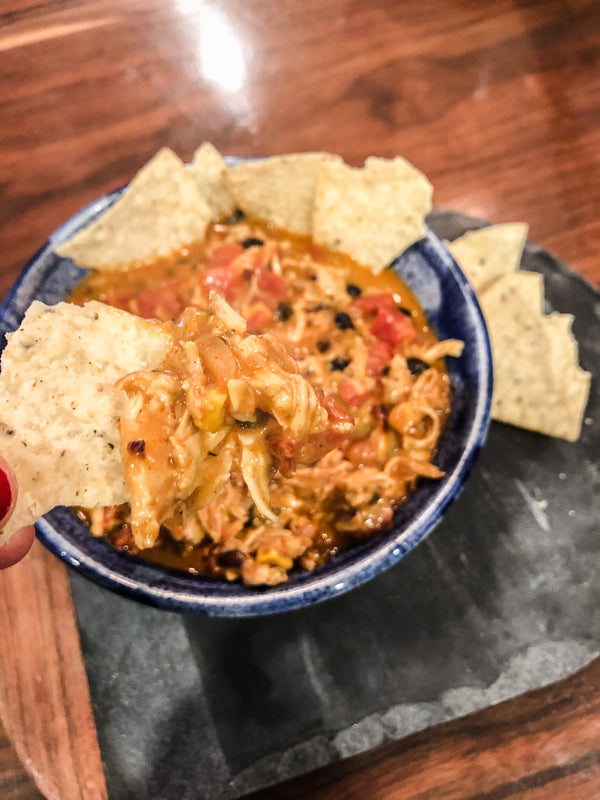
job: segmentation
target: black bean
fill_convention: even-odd
[[[377,422],[381,424],[384,430],[388,431],[388,423],[389,409],[382,404],[375,404],[371,409],[371,413],[373,417]]]
[[[337,357],[331,360],[330,365],[331,371],[343,371],[350,363],[350,359],[346,359],[339,357]]]
[[[241,246],[245,249],[247,249],[253,246],[263,246],[265,242],[261,239],[256,237],[248,237],[241,242]]]
[[[254,420],[243,420],[235,419],[236,426],[242,429],[254,429],[262,427],[265,425],[268,418],[268,414],[260,409],[256,409],[255,414]]]
[[[224,220],[224,224],[228,225],[232,225],[240,222],[245,219],[245,214],[240,208],[236,208],[233,213]]]
[[[410,371],[413,375],[417,376],[421,374],[429,368],[429,364],[423,360],[419,358],[412,357],[407,359],[407,364]]]
[[[127,551],[134,543],[134,541],[130,524],[126,523],[111,533],[110,538],[112,545],[118,550]]]
[[[207,560],[207,564],[209,573],[214,576],[218,575],[220,572],[215,555],[213,553],[209,553]],[[197,574],[196,572],[191,574]],[[191,571],[191,569],[187,571]]]
[[[324,353],[328,351],[330,347],[330,342],[326,340],[319,340],[317,343],[317,348],[319,352],[323,354]]]
[[[291,305],[287,302],[281,300],[278,305],[274,316],[276,320],[285,321],[289,320],[292,315],[293,311]]]
[[[346,286],[346,290],[349,296],[355,299],[361,296],[362,292],[361,288],[357,285],[351,283]]]
[[[233,549],[218,553],[216,557],[216,561],[219,566],[224,568],[231,567],[241,567],[245,560],[246,556],[242,551]]]
[[[398,310],[403,314],[408,317],[412,317],[412,313],[408,308],[400,306],[398,306]]]
[[[144,455],[145,451],[145,440],[131,440],[127,446],[127,450],[131,453],[137,455]]]
[[[341,330],[345,330],[354,328],[354,326],[351,317],[345,312],[337,312],[334,319],[336,327]]]

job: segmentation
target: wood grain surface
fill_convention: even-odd
[[[21,562],[3,573],[0,580],[0,640],[2,644],[2,657],[0,661],[0,718],[21,762],[29,769],[38,787],[49,800],[105,800],[107,796],[75,618],[65,566],[49,555],[37,541],[28,556]],[[31,786],[25,785],[24,791],[31,792]],[[0,753],[5,749],[0,742]]]
[[[369,154],[406,156],[429,175],[435,187],[435,203],[498,222],[518,219],[530,223],[530,237],[600,285],[600,5],[594,0],[493,0],[487,3],[429,0],[416,3],[370,0],[272,0],[197,2],[190,0],[6,0],[0,4],[0,292],[3,297],[24,264],[57,226],[99,195],[123,183],[162,145],[169,145],[187,160],[205,138],[228,154],[260,154],[313,149],[331,150],[357,165]],[[264,797],[315,798],[548,798],[600,798],[598,739],[599,665],[595,663],[572,679],[302,778]],[[64,800],[105,796],[79,645],[64,568],[38,547],[21,565],[0,576],[0,716],[0,797],[4,800],[34,800],[41,791]]]
[[[311,797],[327,800],[404,800],[408,798],[434,798],[440,800],[520,798],[524,800],[541,800],[545,798],[597,798],[600,793],[600,660],[592,666],[559,683],[437,727],[435,734],[425,731],[264,791],[248,794],[244,800],[298,800]]]

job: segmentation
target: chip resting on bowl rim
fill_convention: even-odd
[[[425,175],[403,158],[385,159],[370,156],[362,168],[352,168],[342,162],[332,161],[323,165],[317,181],[313,219],[313,237],[315,242],[346,253],[360,263],[370,267],[376,273],[381,272],[404,250],[425,236],[425,216],[431,209],[432,187]]]
[[[172,252],[203,237],[213,214],[212,209],[202,194],[196,180],[180,159],[169,148],[163,148],[138,173],[115,205],[110,208],[98,219],[57,248],[59,255],[72,258],[80,266],[101,269],[118,269],[125,265],[144,262]]]
[[[215,219],[224,218],[235,210],[235,201],[226,181],[227,165],[218,150],[209,142],[204,142],[196,151],[189,169],[190,173],[196,182],[201,193],[211,208]]]
[[[245,161],[227,169],[225,179],[237,206],[244,211],[295,233],[309,235],[313,233],[313,214],[316,188],[324,167],[331,163],[342,163],[339,156],[322,152],[309,152],[280,155],[261,159]]]

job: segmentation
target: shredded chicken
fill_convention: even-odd
[[[411,292],[388,270],[376,277],[344,256],[326,251],[308,241],[237,214],[235,220],[212,224],[206,240],[132,273],[129,293],[111,284],[110,276],[89,276],[80,300],[98,296],[129,311],[164,320],[177,343],[161,371],[138,373],[121,382],[128,400],[121,422],[121,449],[133,505],[85,512],[94,535],[107,535],[116,546],[172,566],[253,585],[281,584],[295,565],[312,570],[353,543],[389,527],[396,508],[423,479],[439,479],[444,475],[434,462],[450,407],[450,383],[442,359],[461,355],[462,342],[437,340]]]
[[[297,441],[327,432],[330,419],[314,388],[299,374],[297,364],[271,336],[246,335],[246,321],[213,291],[206,313],[193,308],[185,311],[180,326],[175,329],[177,343],[161,371],[131,373],[117,384],[127,394],[127,403],[120,421],[121,450],[131,502],[131,530],[137,548],[153,547],[163,524],[170,529],[185,529],[195,514],[218,496],[233,470],[239,469],[259,515],[273,523],[277,518],[271,507],[269,485],[276,452],[268,449],[269,438],[279,432]],[[347,434],[353,425],[349,416],[337,425]],[[294,450],[296,458],[304,453],[301,447]]]

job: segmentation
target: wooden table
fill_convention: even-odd
[[[169,145],[187,160],[201,140],[210,139],[222,152],[241,155],[319,149],[340,153],[349,163],[358,164],[369,154],[406,156],[432,178],[436,204],[495,221],[526,220],[532,237],[598,285],[600,279],[600,6],[592,0],[456,3],[433,0],[405,3],[377,0],[261,0],[204,4],[183,0],[82,0],[55,1],[15,0],[0,12],[0,165],[2,201],[0,296],[4,294],[26,261],[54,228],[87,202],[127,180],[161,145]],[[502,705],[432,729],[255,796],[263,798],[566,798],[600,798],[600,664],[596,662],[572,678]],[[0,796],[6,800],[33,800],[42,791],[65,800],[105,796],[64,568],[37,546],[27,560],[0,578],[1,677],[12,682],[0,695],[0,710],[7,731],[0,729]],[[35,670],[49,670],[67,656],[75,665],[69,682],[53,697],[52,724],[41,739],[30,714],[37,702]],[[28,641],[28,660],[14,673],[15,651]],[[66,625],[54,629],[58,613],[65,614]],[[67,702],[72,716],[63,718]]]

